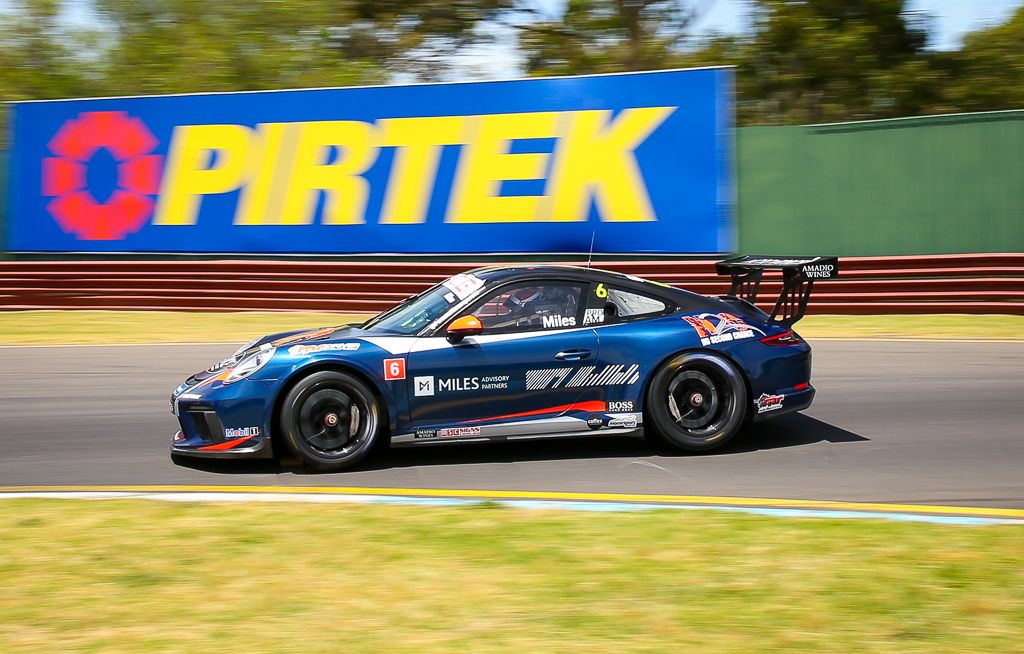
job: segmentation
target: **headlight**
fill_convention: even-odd
[[[228,384],[245,378],[251,375],[260,369],[268,363],[276,352],[276,349],[267,344],[259,350],[239,361],[224,379],[224,384]]]
[[[232,356],[236,357],[240,355],[252,347],[257,343],[265,337],[258,337],[245,344],[240,347],[234,352]]]

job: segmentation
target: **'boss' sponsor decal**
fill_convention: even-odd
[[[607,403],[607,410],[612,413],[619,412],[630,412],[634,411],[634,407],[635,405],[633,401],[612,401]]]

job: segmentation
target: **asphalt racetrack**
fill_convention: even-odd
[[[756,425],[720,452],[698,455],[670,455],[632,438],[607,438],[412,448],[379,453],[353,472],[311,475],[271,462],[197,461],[194,468],[172,464],[167,447],[177,424],[168,407],[169,392],[188,374],[222,358],[234,348],[228,345],[98,346],[0,348],[0,486],[152,484],[338,486],[673,494],[1024,508],[1024,343],[958,342],[814,341],[816,401],[807,412]]]

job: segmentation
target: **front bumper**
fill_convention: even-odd
[[[180,455],[213,458],[269,458],[274,455],[268,423],[273,399],[272,386],[264,381],[243,380],[230,385],[211,388],[195,388],[193,392],[181,393],[171,398],[171,408],[178,420],[180,429],[171,440],[170,452]]]
[[[175,434],[170,447],[170,453],[187,456],[205,458],[234,458],[265,459],[273,457],[272,439],[265,438],[249,446],[244,443],[226,449],[213,449],[208,445],[190,447],[177,444],[185,439],[184,434],[180,431]]]

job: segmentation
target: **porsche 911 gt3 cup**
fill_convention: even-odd
[[[282,448],[317,470],[340,470],[358,463],[378,442],[387,441],[393,446],[424,446],[442,443],[610,435],[643,435],[680,450],[700,451],[721,447],[736,435],[748,419],[760,420],[807,408],[813,399],[810,347],[791,328],[804,312],[814,280],[836,277],[839,265],[835,257],[742,257],[718,263],[719,271],[733,278],[728,296],[710,297],[619,273],[567,266],[487,267],[456,275],[361,324],[273,334],[244,345],[231,356],[188,378],[172,392],[171,407],[181,426],[170,447],[175,455],[218,457],[269,457]],[[764,269],[783,270],[783,290],[770,316],[753,305]]]

